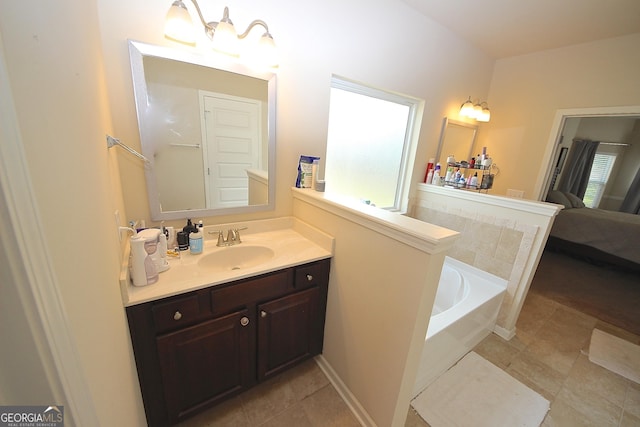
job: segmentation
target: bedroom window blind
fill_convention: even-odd
[[[601,200],[608,180],[611,174],[616,157],[616,154],[606,153],[597,153],[594,158],[587,188],[583,200],[586,206],[590,208],[597,208],[599,205]]]

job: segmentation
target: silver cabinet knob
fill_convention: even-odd
[[[309,282],[313,280],[313,276],[309,274],[307,274],[306,277]]]
[[[263,311],[262,310],[260,314],[262,318],[265,318],[267,316],[267,312]]]
[[[176,321],[181,319],[182,318],[182,314],[178,311],[176,311],[173,317]]]
[[[248,317],[245,316],[241,318],[240,323],[243,327],[248,325],[249,323],[250,322]]]

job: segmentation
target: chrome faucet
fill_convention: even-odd
[[[209,234],[217,234],[217,247],[226,246],[230,246],[242,243],[241,238],[239,231],[247,229],[247,227],[243,227],[239,228],[231,228],[227,230],[227,235],[225,239],[223,230],[209,231]]]

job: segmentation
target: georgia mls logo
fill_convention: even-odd
[[[63,427],[64,423],[64,406],[0,406],[0,427]]]

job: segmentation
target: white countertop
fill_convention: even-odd
[[[205,226],[205,239],[203,254],[194,255],[187,251],[182,251],[179,258],[167,257],[170,267],[167,271],[160,273],[158,281],[154,284],[138,287],[131,284],[128,266],[129,254],[129,244],[125,252],[121,269],[120,284],[124,306],[129,306],[216,285],[221,284],[331,257],[335,239],[295,218],[281,218],[211,226]],[[197,263],[202,257],[228,248],[215,246],[218,238],[207,233],[211,230],[246,227],[248,229],[241,232],[242,243],[233,247],[257,245],[270,248],[274,253],[273,258],[259,265],[236,270],[213,271],[199,267]]]

